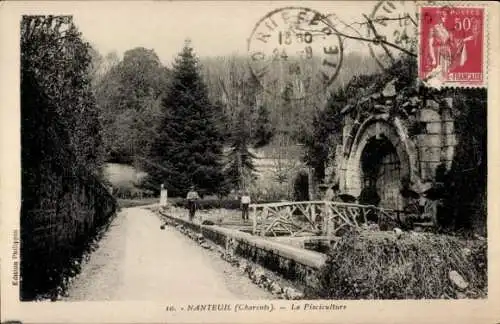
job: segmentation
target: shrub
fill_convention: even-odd
[[[365,231],[361,233],[350,233],[342,238],[334,250],[329,253],[328,260],[320,271],[321,289],[321,298],[347,299],[395,299],[474,298],[485,297],[487,284],[486,247],[485,242],[477,242],[473,244],[462,241],[455,237],[425,233],[409,233],[405,232],[399,237],[392,232],[371,232]],[[453,284],[448,277],[451,270],[457,271],[469,284],[466,291],[460,292]]]

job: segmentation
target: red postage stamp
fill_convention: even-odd
[[[419,54],[419,76],[428,86],[474,87],[486,85],[485,64],[485,18],[485,8],[477,7],[456,7],[445,6],[441,7],[420,7]]]

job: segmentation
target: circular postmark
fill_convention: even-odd
[[[366,23],[366,30],[367,38],[374,40],[368,44],[371,55],[382,68],[387,68],[396,60],[401,53],[407,52],[417,55],[418,16],[417,5],[415,1],[379,1],[375,6]],[[396,46],[389,45],[381,41],[385,41]]]
[[[342,41],[328,18],[315,10],[303,7],[287,7],[274,10],[261,19],[255,26],[248,40],[248,58],[251,71],[266,92],[282,97],[286,96],[289,99],[301,99],[325,90],[336,78],[340,70],[343,57]]]

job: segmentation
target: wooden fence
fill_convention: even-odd
[[[306,201],[294,202],[286,202],[262,204],[255,204],[249,205],[252,211],[253,231],[253,235],[267,236],[271,236],[287,235],[291,236],[312,235],[320,235],[333,236],[350,227],[359,227],[361,223],[366,223],[369,218],[379,220],[384,219],[393,221],[397,221],[397,212],[393,210],[379,208],[374,206],[349,203],[326,201]]]

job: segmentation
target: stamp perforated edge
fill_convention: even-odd
[[[425,2],[417,1],[416,3],[417,11],[419,15],[419,22],[417,33],[417,71],[420,71],[420,41],[421,39],[420,34],[421,12],[421,8],[426,7],[437,7],[437,8],[446,6],[451,7],[479,7],[484,9],[484,15],[483,34],[484,40],[483,47],[483,63],[482,70],[484,78],[482,82],[477,84],[470,84],[450,82],[444,82],[440,84],[439,89],[454,88],[472,89],[477,88],[487,88],[488,84],[489,46],[489,20],[488,18],[490,3],[470,1],[466,2],[453,1]],[[418,80],[424,83],[425,86],[431,88],[437,88],[427,84],[418,75]]]

